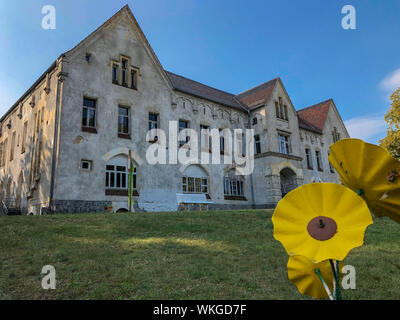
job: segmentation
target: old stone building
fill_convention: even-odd
[[[135,164],[134,183],[135,210],[156,211],[179,209],[179,194],[205,194],[210,208],[255,208],[272,207],[290,190],[300,185],[314,181],[317,171],[322,181],[338,182],[338,177],[328,162],[329,146],[338,139],[349,136],[332,99],[296,111],[280,78],[274,79],[240,94],[230,94],[164,70],[129,8],[127,5],[71,50],[61,55],[1,118],[0,143],[0,193],[4,206],[20,208],[24,213],[38,214],[47,208],[55,212],[103,212],[105,204],[112,204],[115,211],[128,208],[127,173],[127,158],[130,154]],[[151,165],[146,161],[146,149],[155,141],[146,141],[146,135],[150,127],[167,130],[171,119],[179,122],[179,128],[190,128],[200,132],[200,128],[235,129],[253,128],[255,132],[254,172],[246,176],[236,176],[234,164],[186,165],[177,164]]]

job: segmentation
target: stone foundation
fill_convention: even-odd
[[[54,201],[51,207],[51,213],[88,213],[105,212],[104,205],[110,205],[113,203],[110,201],[97,201],[75,200],[54,200]]]

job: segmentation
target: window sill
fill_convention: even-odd
[[[129,139],[130,141],[131,138],[129,134],[118,133],[118,138]]]
[[[133,86],[128,86],[128,84],[127,83],[121,84],[120,83],[116,81],[112,81],[112,84],[122,87],[137,91],[137,87],[135,86],[131,87]]]
[[[126,198],[129,194],[127,189],[106,189],[105,191],[105,195],[112,196],[126,196]],[[134,189],[132,195],[135,196],[139,196],[138,191]]]
[[[82,131],[85,132],[93,133],[97,134],[97,130],[96,128],[88,127],[82,127]]]
[[[288,123],[289,121],[289,120],[278,117],[277,118],[277,119]]]
[[[244,196],[239,196],[229,195],[225,195],[224,198],[226,200],[232,200],[243,201],[247,201],[247,198]]]

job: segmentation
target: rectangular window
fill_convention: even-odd
[[[118,83],[118,65],[114,64],[113,63],[112,70],[112,82],[114,83]]]
[[[107,165],[106,168],[106,178],[105,185],[107,189],[122,190],[126,190],[128,189],[128,185],[129,173],[126,167],[126,166],[111,165]],[[136,189],[136,168],[135,166],[133,173],[133,189],[137,190]]]
[[[133,69],[131,69],[131,88],[136,89],[137,87],[137,71]]]
[[[8,144],[8,138],[6,138],[3,143],[3,150],[2,161],[2,165],[4,166],[6,165],[6,161],[7,157],[6,159]]]
[[[322,166],[321,152],[317,150],[316,150],[315,154],[316,153],[317,166],[319,171],[323,171]]]
[[[182,176],[182,191],[185,193],[207,193],[208,191],[208,179],[206,178],[192,177],[188,177],[184,176],[183,178]]]
[[[289,136],[285,135],[279,134],[279,149],[280,153],[286,154],[290,154],[290,140]]]
[[[308,169],[313,169],[312,158],[312,154],[310,149],[306,148],[305,150],[306,154],[306,158],[307,164]]]
[[[286,105],[284,105],[284,119],[287,120],[288,120],[288,109]]]
[[[121,134],[125,135],[129,135],[129,107],[118,106],[118,133]]]
[[[223,129],[219,129],[220,137],[220,153],[223,154],[224,154],[225,148],[225,140],[224,133]]]
[[[159,115],[155,113],[149,113],[149,126],[148,124],[149,131],[154,129],[158,129],[159,127]],[[155,133],[154,136],[150,137],[149,143],[150,142],[154,142],[158,141],[158,137]]]
[[[224,177],[224,195],[233,196],[244,196],[244,194],[243,181],[239,179],[234,179],[226,177],[225,179]]]
[[[26,121],[25,123],[24,121],[23,132],[21,144],[21,153],[24,153],[25,152],[26,138],[27,130],[27,126],[28,122]]]
[[[10,150],[10,160],[11,162],[14,158],[15,141],[16,136],[16,132],[14,131],[12,135],[11,145]]]
[[[200,125],[200,144],[201,150],[206,150],[206,151],[210,150],[210,140],[209,131],[206,130],[209,130],[209,126],[204,125]]]
[[[121,73],[122,85],[127,86],[127,60],[123,59],[122,62],[122,68]]]
[[[80,165],[80,169],[84,170],[85,171],[91,171],[92,169],[92,161],[88,160],[81,160]]]
[[[96,100],[87,98],[83,98],[83,106],[82,123],[82,127],[95,128],[96,126]]]
[[[334,169],[332,165],[329,160],[328,160],[330,171],[331,173],[335,173]],[[329,157],[329,151],[328,153],[328,159]]]
[[[261,152],[261,148],[260,137],[259,135],[255,135],[254,137],[255,147],[255,154],[260,154]]]
[[[149,113],[149,130],[156,129],[158,129],[158,125],[159,115],[154,113]]]
[[[278,118],[284,120],[288,120],[288,109],[286,105],[283,105],[283,101],[281,97],[279,97],[279,102],[277,101],[275,102],[276,116]]]
[[[185,129],[188,129],[189,127],[189,122],[184,120],[179,120],[179,132],[180,132]],[[189,142],[189,136],[185,136],[182,141],[181,139],[179,142],[179,146],[185,145],[184,144]]]

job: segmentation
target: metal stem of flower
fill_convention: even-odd
[[[335,298],[336,296],[337,287],[336,289],[337,282],[337,276],[334,263],[332,259],[329,260],[330,263],[333,275],[333,291]]]
[[[333,296],[332,295],[331,291],[330,291],[328,286],[324,280],[318,267],[316,270],[315,268],[315,272],[318,276],[322,284],[328,295],[330,299],[331,300],[335,300]]]
[[[330,264],[332,269],[334,285],[333,287],[334,287],[333,293],[334,293],[335,300],[339,300],[340,298],[340,283],[339,285],[340,278],[339,261],[336,260],[334,263],[334,261],[330,259]]]
[[[340,300],[341,298],[340,282],[340,263],[337,259],[336,262],[336,300]]]

